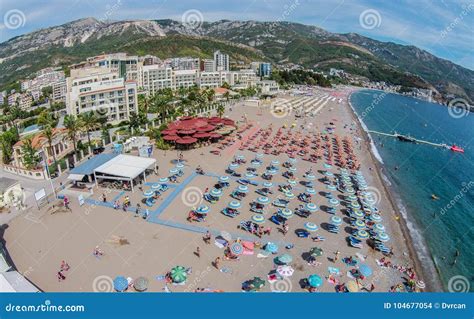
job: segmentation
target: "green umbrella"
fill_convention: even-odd
[[[265,287],[265,281],[259,277],[254,277],[250,284],[253,289],[261,289],[264,285]]]
[[[288,264],[292,262],[292,258],[291,256],[287,254],[284,254],[278,257],[278,261],[284,264]]]
[[[317,257],[322,256],[323,254],[323,250],[321,248],[317,247],[313,247],[312,249],[311,247],[310,253],[312,256]]]
[[[171,271],[171,279],[176,283],[181,283],[185,281],[186,281],[187,277],[186,269],[182,266],[175,266]]]

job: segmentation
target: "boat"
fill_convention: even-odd
[[[439,200],[439,197],[434,194],[432,194],[431,197],[433,200]]]
[[[451,151],[456,152],[464,153],[464,149],[456,145],[452,145],[450,148]]]
[[[415,143],[416,141],[416,139],[412,137],[399,134],[395,134],[395,135],[400,141],[409,142]]]

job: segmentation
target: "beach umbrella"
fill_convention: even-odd
[[[152,190],[147,190],[143,192],[143,196],[146,198],[150,198],[154,196],[153,195],[156,193]]]
[[[237,188],[238,191],[243,193],[247,193],[249,189],[248,190],[248,186],[244,185],[239,185]]]
[[[287,180],[288,184],[292,185],[296,185],[297,183],[297,181],[293,179],[289,179]]]
[[[348,174],[348,170],[345,168],[340,168],[341,175],[342,174]]]
[[[291,263],[293,259],[292,258],[289,254],[284,254],[277,257],[277,258],[279,262],[283,264],[287,264]]]
[[[306,209],[311,212],[314,212],[318,210],[318,206],[317,208],[316,204],[312,203],[307,203],[306,205]]]
[[[355,281],[349,281],[346,285],[347,290],[350,292],[357,292],[359,290],[358,285]]]
[[[423,282],[425,281],[419,280],[417,281],[416,281],[415,285],[420,289],[424,289],[426,288],[426,284]]]
[[[296,164],[297,160],[296,158],[289,158],[288,160],[289,162],[294,164],[295,162]]]
[[[330,177],[334,176],[334,174],[332,172],[328,171],[327,170],[324,174],[325,176]]]
[[[169,173],[173,175],[178,173],[178,169],[177,168],[173,168],[169,170]]]
[[[294,194],[290,192],[286,192],[285,195],[288,199],[292,199],[296,197],[295,196]]]
[[[338,216],[334,215],[333,215],[330,220],[331,222],[331,224],[336,225],[340,225],[342,222],[342,218]]]
[[[184,168],[184,164],[180,162],[179,161],[176,165],[176,169],[177,168],[179,169]]]
[[[328,190],[335,191],[336,190],[336,186],[332,184],[328,184],[330,185],[326,185],[326,187]]]
[[[139,278],[135,279],[133,283],[134,289],[141,292],[147,290],[149,282],[149,281],[147,278],[143,277],[137,277]]]
[[[367,277],[371,276],[373,272],[371,267],[365,264],[361,264],[359,267],[359,270],[361,274],[365,277]]]
[[[235,242],[231,244],[229,248],[232,254],[237,255],[241,255],[243,253],[244,249],[241,243]]]
[[[245,156],[241,154],[239,154],[235,156],[235,158],[240,160],[245,159]]]
[[[268,197],[264,196],[260,196],[257,198],[257,202],[261,204],[265,204],[269,203],[270,199]]]
[[[309,252],[310,254],[311,255],[315,257],[319,257],[323,255],[323,250],[321,248],[317,247],[312,247],[314,248],[311,248]]]
[[[307,280],[309,285],[314,288],[320,287],[321,286],[323,282],[322,278],[318,275],[317,274],[313,274],[309,276]]]
[[[277,160],[272,160],[271,163],[273,166],[276,166],[280,164],[281,163]]]
[[[166,183],[170,180],[166,177],[161,177],[163,178],[159,178],[159,183]]]
[[[268,169],[267,168],[266,173],[270,175],[275,175],[278,171],[274,169]]]
[[[318,230],[318,226],[314,223],[310,222],[307,222],[304,224],[304,228],[307,230],[313,232],[311,231],[316,231]]]
[[[333,166],[327,163],[324,163],[324,168],[327,169],[331,169],[332,167]]]
[[[369,233],[366,231],[361,229],[356,232],[356,237],[358,237],[360,239],[364,239],[369,238]]]
[[[351,201],[353,201],[357,200],[357,196],[356,196],[352,194],[348,196],[347,195],[347,199]]]
[[[365,229],[366,227],[366,226],[365,222],[359,219],[358,219],[354,222],[354,226],[358,229]]]
[[[252,160],[251,165],[257,167],[261,166],[261,163],[257,161],[253,161]]]
[[[355,210],[351,215],[354,217],[359,219],[364,217],[365,215],[362,211],[358,210]]]
[[[251,218],[254,223],[261,224],[265,222],[265,219],[263,215],[257,214],[255,215],[253,215],[252,218]]]
[[[151,185],[151,189],[155,191],[159,190],[160,188],[161,190],[161,185],[158,183],[154,183]]]
[[[254,174],[250,172],[246,172],[245,175],[246,178],[250,179],[255,177],[255,175]]]
[[[210,207],[206,205],[201,205],[195,210],[200,213],[206,214],[210,211]]]
[[[220,176],[219,179],[220,182],[228,182],[229,178],[228,176]]]
[[[114,288],[117,291],[122,292],[128,288],[128,280],[123,276],[117,276],[114,280],[113,282]]]
[[[256,156],[257,159],[262,159],[264,156],[265,155],[261,153],[257,153]]]
[[[186,281],[187,277],[186,269],[182,266],[177,266],[173,268],[172,268],[170,273],[172,281],[176,283],[181,283],[185,281]]]
[[[385,232],[385,228],[384,225],[380,224],[374,224],[373,227],[374,231],[379,232]]]
[[[337,206],[339,205],[339,201],[337,199],[333,198],[331,198],[330,200],[329,198],[329,203],[333,206]]]
[[[238,201],[235,200],[231,201],[228,205],[228,207],[233,209],[237,209],[241,207],[241,203]]]
[[[379,222],[383,220],[382,219],[380,215],[376,214],[371,214],[370,217],[371,220],[375,222]]]
[[[383,232],[379,232],[376,237],[376,239],[377,239],[383,242],[386,242],[390,240],[390,238],[387,234]]]
[[[307,188],[306,191],[306,193],[313,195],[316,194],[316,190],[313,188]]]
[[[229,164],[228,168],[232,170],[233,170],[239,167],[239,164],[235,163],[230,163],[232,164]]]
[[[269,182],[265,182],[264,181],[263,186],[267,188],[272,188],[273,187],[273,183]]]
[[[265,246],[265,251],[272,253],[277,253],[278,251],[279,246],[272,242],[268,242]]]
[[[307,176],[306,174],[306,178],[309,180],[315,180],[316,178],[314,174],[308,174]]]
[[[222,196],[222,190],[214,188],[213,188],[210,193],[213,196],[218,197]]]
[[[253,289],[261,289],[264,285],[265,287],[265,281],[263,280],[259,277],[254,277],[250,284],[251,285]]]
[[[293,275],[294,271],[294,270],[291,266],[287,265],[279,265],[276,270],[278,274],[282,276],[283,277],[289,277]]]
[[[291,168],[290,166],[288,170],[291,172],[296,172],[297,170],[297,168],[293,166]]]
[[[356,209],[360,209],[361,207],[359,203],[355,201],[352,201],[350,205],[351,205],[351,207]]]
[[[293,215],[293,214],[292,210],[288,209],[289,208],[285,208],[279,211],[279,215],[287,219],[292,217]]]
[[[354,188],[350,187],[348,187],[344,190],[348,193],[351,194],[355,194],[355,192]]]

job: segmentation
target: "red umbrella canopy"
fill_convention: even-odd
[[[209,133],[204,132],[200,132],[193,135],[194,138],[207,138],[211,136],[211,134]]]
[[[185,138],[181,138],[177,140],[176,141],[177,144],[192,144],[198,141],[197,140],[197,139],[192,137],[189,137]]]
[[[167,135],[163,137],[163,140],[168,141],[175,141],[180,138],[179,136],[175,135]]]
[[[174,135],[176,134],[176,130],[170,129],[166,129],[168,130],[164,130],[160,133],[163,135]]]
[[[210,133],[210,137],[213,138],[220,138],[223,136],[221,134],[215,133]]]
[[[215,129],[215,126],[211,125],[207,125],[202,127],[197,128],[197,131],[202,132],[209,132]]]
[[[185,129],[177,131],[178,134],[187,135],[191,135],[195,133],[196,133],[196,131],[192,129]]]

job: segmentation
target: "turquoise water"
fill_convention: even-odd
[[[352,94],[351,103],[362,121],[369,130],[390,133],[396,132],[436,143],[456,144],[464,148],[465,154],[453,152],[447,149],[427,145],[402,142],[395,138],[371,134],[372,139],[383,162],[383,174],[387,176],[392,188],[396,191],[396,199],[402,214],[407,218],[415,247],[426,270],[424,279],[435,284],[440,279],[444,289],[448,290],[448,284],[451,278],[461,275],[472,291],[474,287],[473,276],[474,248],[474,113],[470,113],[459,118],[451,117],[446,107],[407,97],[375,91],[363,90]],[[453,286],[458,279],[453,279],[450,284],[453,290],[460,289]],[[440,200],[431,200],[431,194],[436,194]],[[439,278],[430,274],[433,270],[439,272]]]

